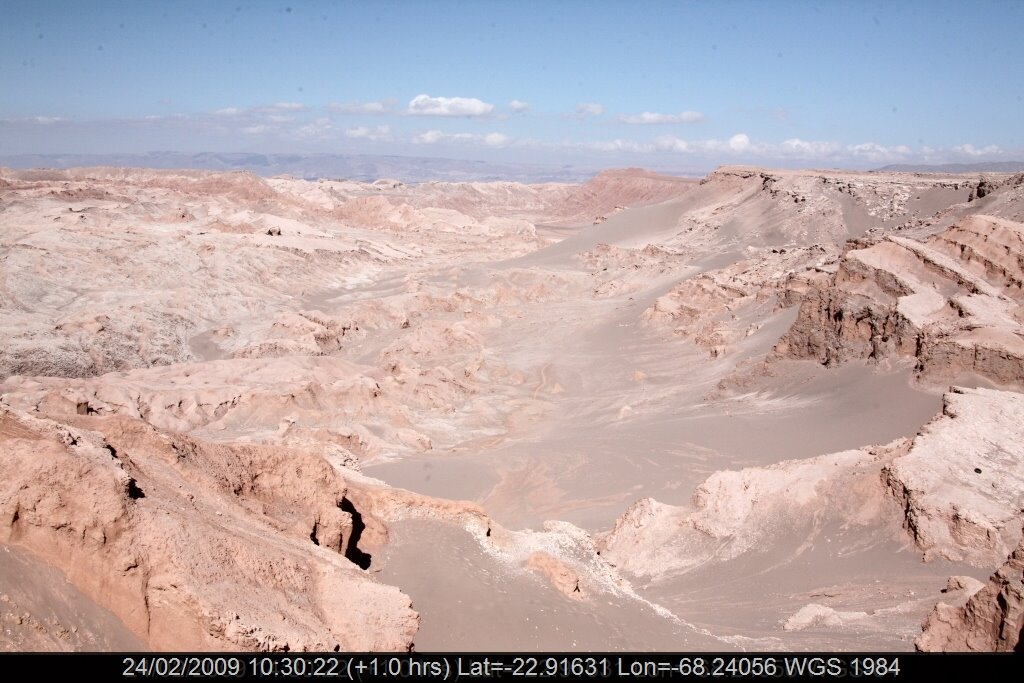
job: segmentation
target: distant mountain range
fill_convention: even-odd
[[[982,162],[970,164],[959,163],[928,165],[895,164],[876,169],[878,171],[899,172],[935,173],[947,173],[951,174],[964,173],[980,173],[984,172],[999,173],[1013,173],[1024,172],[1024,161],[1006,161],[1004,162]]]
[[[595,175],[596,169],[583,169],[573,166],[551,166],[535,164],[492,163],[480,161],[396,156],[328,154],[189,153],[163,151],[138,154],[35,154],[0,157],[0,166],[15,168],[64,168],[94,166],[133,167],[161,169],[199,169],[219,171],[246,170],[262,176],[289,175],[305,179],[336,178],[370,181],[386,177],[410,183],[432,181],[478,181],[501,180],[524,182],[581,182]]]

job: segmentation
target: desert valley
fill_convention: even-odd
[[[248,173],[101,168],[0,172],[0,650],[879,650],[1012,650],[1020,647],[1024,607],[1024,175],[779,170],[726,165],[697,180],[632,169],[606,171],[583,183],[346,181],[259,177]]]

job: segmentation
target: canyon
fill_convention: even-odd
[[[310,180],[236,172],[115,168],[0,170],[0,650],[528,651],[533,650],[1014,650],[1021,643],[1024,485],[1024,174],[782,170],[725,165],[699,181],[632,169],[607,170],[582,183]]]

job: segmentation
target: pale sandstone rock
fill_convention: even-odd
[[[958,389],[946,394],[944,413],[928,424],[916,438],[876,448],[856,450],[765,467],[715,473],[695,489],[692,507],[671,506],[649,499],[639,501],[618,519],[613,530],[600,540],[602,555],[622,570],[638,576],[670,575],[787,540],[797,545],[805,538],[814,539],[817,529],[831,521],[864,524],[875,521],[902,523],[926,558],[938,556],[988,567],[1006,554],[1024,517],[1024,454],[1023,450],[1024,401],[1019,393],[985,389]]]
[[[936,555],[949,559],[964,560],[981,567],[993,566],[1012,549],[1017,539],[1024,506],[1024,398],[1019,393],[984,389],[954,389],[945,395],[943,414],[924,427],[907,454],[884,468],[882,475],[888,488],[904,508],[906,527],[927,558]]]
[[[805,606],[786,620],[783,624],[783,631],[800,631],[812,628],[837,628],[866,619],[868,615],[863,612],[844,612],[816,603],[812,603]]]
[[[891,355],[916,357],[921,372],[936,381],[969,371],[1008,385],[1024,384],[1024,343],[1019,312],[1024,299],[1021,288],[1024,265],[1024,224],[990,216],[972,216],[922,242],[892,234],[875,243],[860,242],[847,251],[833,277],[817,279],[817,288],[806,295],[797,321],[775,349],[783,356],[815,359],[828,365],[852,358],[881,359]]]

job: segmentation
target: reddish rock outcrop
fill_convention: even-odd
[[[939,651],[1010,652],[1024,650],[1024,539],[1006,561],[991,577],[987,585],[968,599],[966,604],[958,608],[940,602],[924,622],[922,635],[914,642],[918,651],[933,652]]]
[[[312,452],[291,448],[206,443],[159,430],[132,418],[81,418],[64,422],[38,418],[0,405],[0,459],[5,476],[0,486],[0,542],[17,545],[64,571],[77,588],[112,613],[153,649],[364,650],[409,650],[419,621],[407,597],[394,588],[377,583],[360,568],[359,530],[367,525],[349,501],[347,484],[338,471]]]

